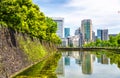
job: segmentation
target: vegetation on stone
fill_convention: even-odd
[[[20,47],[24,52],[27,56],[29,61],[35,62],[36,61],[37,61],[45,56],[47,53],[45,50],[45,47],[41,45],[42,44],[38,41],[40,40],[37,40],[33,42],[30,38],[26,37],[28,39],[24,40],[23,37],[19,36],[18,39],[20,46]]]

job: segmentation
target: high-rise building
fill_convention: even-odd
[[[108,30],[109,29],[104,29],[102,32],[102,40],[108,40],[109,39]]]
[[[95,41],[96,40],[95,33],[96,32],[92,31],[92,40]]]
[[[108,40],[109,39],[108,30],[109,29],[98,29],[97,32],[97,38],[101,40]]]
[[[70,36],[70,28],[66,28],[64,29],[65,37],[65,38],[69,38],[67,37]]]
[[[103,30],[99,29],[97,31],[97,38],[101,40],[102,40],[102,31]]]
[[[82,35],[80,27],[79,28],[75,30],[75,36],[79,37],[78,38],[78,44],[77,42],[78,46],[78,47],[82,47],[83,43],[83,35]]]
[[[81,23],[81,30],[83,37],[84,42],[91,42],[92,40],[92,21],[89,19],[84,19],[86,20],[82,20]]]
[[[64,18],[58,17],[53,17],[53,19],[57,24],[57,29],[58,27],[57,34],[60,38],[63,38],[64,28],[63,23],[64,25]]]
[[[75,30],[75,35],[77,35],[81,34],[80,26],[79,28]]]

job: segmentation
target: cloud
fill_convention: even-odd
[[[41,7],[41,9],[45,14],[46,15],[52,17],[63,17],[64,19],[64,26],[66,27],[70,27],[71,29],[71,34],[73,35],[75,29],[76,29],[81,26],[81,20],[86,19],[91,19],[93,23],[93,30],[96,31],[98,29],[103,29],[105,28],[110,29],[110,33],[119,33],[120,31],[120,13],[117,12],[120,11],[120,0],[32,0],[38,3],[37,4]],[[40,2],[37,2],[38,1]]]

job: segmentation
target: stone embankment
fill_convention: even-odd
[[[27,57],[19,47],[19,46],[18,42],[16,38],[17,38],[17,34],[11,29],[5,28],[0,28],[0,78],[9,78],[10,76],[16,72],[17,72],[30,64],[30,63],[27,58]]]

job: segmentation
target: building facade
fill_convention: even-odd
[[[64,18],[58,17],[53,17],[55,18],[51,18],[57,23],[57,29],[58,27],[57,34],[60,38],[65,38],[63,37],[64,29]]]
[[[69,42],[68,45],[71,47],[82,47],[83,43],[83,39],[82,34],[78,34],[80,35],[76,35],[69,38]]]
[[[95,33],[96,32],[92,31],[92,40],[93,42],[97,40],[96,39]]]
[[[97,32],[97,38],[101,40],[108,40],[109,39],[108,30],[109,29],[98,29]]]
[[[102,32],[102,40],[108,40],[109,39],[108,30],[109,29],[104,29]]]
[[[81,31],[80,26],[79,28],[75,30],[75,35],[77,35],[81,34]]]
[[[101,40],[102,40],[102,31],[103,30],[99,29],[97,31],[97,38]]]
[[[70,35],[70,28],[65,28],[64,31],[65,38],[68,38]]]
[[[85,43],[87,43],[92,41],[92,21],[89,19],[84,19],[86,20],[82,20],[81,23],[81,31],[83,35],[84,44]]]

